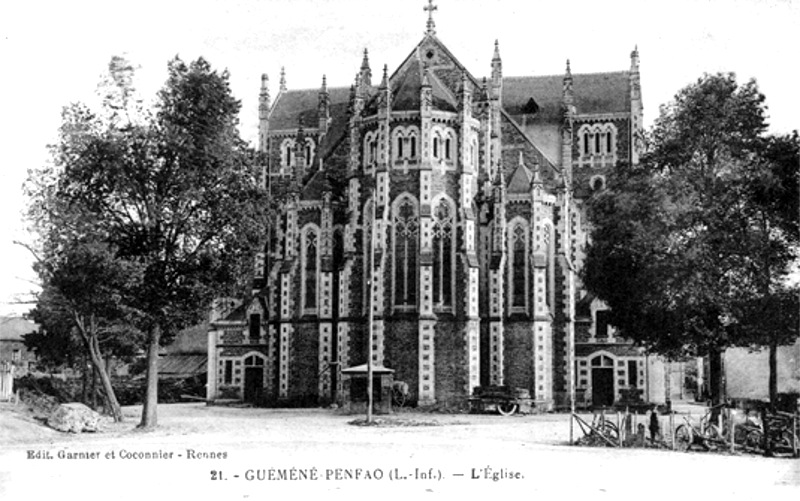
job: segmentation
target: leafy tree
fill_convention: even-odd
[[[672,103],[663,107],[651,135],[651,147],[638,166],[622,166],[610,179],[609,190],[592,199],[589,210],[593,226],[584,274],[586,286],[611,307],[611,321],[623,334],[651,350],[672,357],[689,354],[709,354],[712,361],[712,381],[715,397],[721,396],[720,352],[730,346],[767,345],[773,348],[797,336],[796,321],[790,330],[798,294],[787,289],[785,278],[790,264],[796,257],[796,211],[798,195],[796,169],[789,166],[793,148],[787,139],[767,138],[764,99],[753,80],[739,86],[731,73],[705,76],[679,92]],[[767,320],[764,314],[778,310],[786,313]]]
[[[176,58],[168,64],[169,77],[159,96],[156,112],[137,121],[120,120],[119,108],[113,109],[110,120],[101,120],[83,107],[72,107],[65,115],[61,141],[54,151],[55,169],[43,178],[48,180],[34,192],[33,214],[49,232],[62,231],[53,222],[55,213],[80,214],[81,226],[68,229],[65,238],[100,243],[105,264],[122,271],[115,306],[134,329],[144,333],[147,356],[147,385],[141,428],[157,425],[158,348],[183,328],[199,321],[206,314],[213,296],[232,292],[251,268],[253,249],[257,248],[264,233],[264,193],[258,189],[252,152],[238,136],[236,117],[240,106],[230,93],[228,72],[218,73],[202,58],[188,64]],[[113,81],[128,82],[124,77]],[[130,96],[124,92],[115,95]]]

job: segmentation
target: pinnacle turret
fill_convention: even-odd
[[[371,72],[368,55],[368,51],[365,47],[360,71],[361,78],[365,86],[370,87],[371,85]]]

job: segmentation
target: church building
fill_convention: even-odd
[[[589,74],[573,73],[568,60],[563,75],[504,76],[500,45],[495,42],[486,78],[473,75],[437,36],[430,2],[426,32],[398,68],[373,71],[366,49],[352,85],[330,87],[322,75],[319,89],[290,89],[282,70],[277,94],[272,97],[263,74],[259,110],[259,148],[265,159],[263,187],[272,195],[275,223],[257,260],[253,295],[245,301],[219,300],[210,320],[208,397],[280,405],[321,405],[342,401],[343,370],[365,364],[371,352],[373,366],[394,371],[394,379],[408,384],[410,401],[420,406],[462,401],[479,385],[506,385],[527,390],[541,411],[568,405],[571,380],[575,382],[579,402],[605,406],[642,393],[647,383],[648,363],[641,351],[617,336],[607,322],[603,304],[583,291],[579,277],[589,230],[585,210],[586,201],[605,186],[607,176],[618,164],[638,162],[642,112],[638,51],[624,58],[626,70]]]

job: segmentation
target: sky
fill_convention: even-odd
[[[20,191],[29,170],[49,161],[47,146],[55,141],[62,107],[74,101],[94,102],[97,85],[112,55],[124,55],[138,67],[136,86],[143,98],[151,100],[166,78],[167,62],[176,55],[187,61],[202,56],[216,69],[228,69],[232,91],[241,102],[240,131],[243,138],[256,143],[258,102],[261,74],[268,73],[273,98],[277,93],[280,70],[285,67],[288,88],[319,88],[324,73],[330,87],[349,86],[361,63],[363,49],[368,48],[374,79],[386,63],[391,73],[424,36],[427,0],[232,0],[48,1],[2,2],[0,18],[0,208],[0,314],[25,313],[31,306],[24,302],[36,288],[30,253],[15,242],[32,242],[22,217],[26,202]],[[498,39],[505,76],[563,74],[567,58],[574,73],[628,70],[631,50],[639,46],[646,127],[658,116],[658,107],[705,73],[735,72],[740,83],[755,77],[768,105],[770,133],[787,133],[798,128],[798,48],[800,44],[800,0],[595,0],[435,0],[436,34],[475,77],[489,76],[494,41]]]

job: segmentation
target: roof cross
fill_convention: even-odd
[[[423,10],[427,11],[429,16],[427,23],[427,34],[435,34],[435,24],[433,18],[433,11],[438,10],[438,6],[434,5],[432,0],[428,0],[428,5],[423,8]]]

